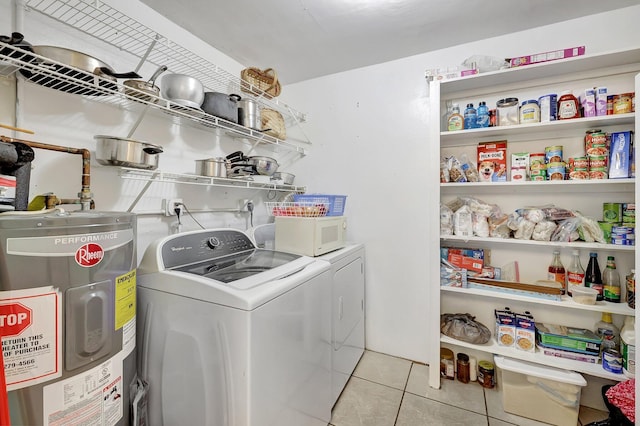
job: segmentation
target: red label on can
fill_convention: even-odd
[[[91,267],[97,265],[102,260],[104,256],[104,252],[103,248],[99,245],[94,243],[89,243],[82,246],[76,251],[75,255],[75,259],[78,264],[83,267]]]

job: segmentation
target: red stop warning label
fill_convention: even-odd
[[[0,305],[0,336],[15,336],[21,334],[32,322],[32,310],[19,303],[11,303],[9,304]]]

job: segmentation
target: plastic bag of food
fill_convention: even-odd
[[[508,216],[502,213],[499,215],[493,215],[488,218],[489,228],[489,232],[491,237],[500,238],[509,238],[511,234],[511,230],[508,225]]]
[[[468,237],[473,236],[473,229],[472,214],[468,206],[463,206],[454,213],[454,234],[457,236],[464,236]]]
[[[485,238],[489,236],[489,226],[487,217],[476,213],[472,213],[473,229],[473,234],[479,237],[483,237]]]
[[[581,239],[586,242],[590,242],[607,243],[602,229],[599,225],[597,221],[589,217],[582,216],[582,221],[578,229],[578,233]]]
[[[504,59],[492,56],[482,55],[473,55],[463,61],[462,65],[471,69],[476,69],[480,72],[486,72],[509,68],[510,62]]]
[[[456,198],[444,204],[448,207],[453,211],[455,212],[456,211],[464,205],[465,205],[465,200],[459,197],[456,197]]]
[[[535,225],[531,238],[538,241],[550,241],[551,237],[557,226],[555,222],[547,220],[542,220]]]
[[[544,214],[546,219],[553,221],[558,221],[570,218],[576,216],[573,211],[566,209],[552,206],[550,207],[542,207],[541,209]]]
[[[468,182],[479,182],[479,177],[476,165],[470,161],[467,155],[463,153],[460,157],[460,163],[463,171]]]
[[[454,213],[450,208],[445,205],[441,204],[440,209],[440,235],[453,235],[453,217]]]
[[[475,317],[467,313],[464,314],[460,313],[452,314],[446,313],[441,315],[441,332],[445,335],[452,338],[474,344],[483,344],[488,342],[491,337],[491,331],[484,325],[478,321],[475,320]]]
[[[520,228],[520,223],[525,220],[520,214],[515,211],[514,210],[507,218],[507,225],[511,230],[516,231]]]
[[[440,182],[442,183],[446,183],[450,182],[449,168],[448,167],[446,160],[441,160],[440,167]]]
[[[516,212],[530,222],[537,223],[545,219],[545,213],[540,208],[530,207],[525,207],[527,208],[516,209]]]
[[[579,227],[582,221],[582,217],[573,217],[559,222],[557,227],[551,237],[551,241],[563,242],[567,242],[574,241],[576,237],[578,227]]]
[[[450,182],[462,183],[467,181],[466,177],[463,170],[460,161],[456,157],[452,156],[447,159],[447,164],[450,178]]]
[[[514,238],[519,239],[527,240],[531,239],[532,234],[535,227],[535,223],[523,218],[524,219],[519,222],[517,230],[516,229],[514,233]]]

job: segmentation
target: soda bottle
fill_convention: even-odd
[[[477,113],[475,108],[474,108],[472,103],[468,103],[466,107],[464,114],[464,129],[472,129],[477,127]]]
[[[567,271],[567,293],[570,297],[572,294],[572,288],[575,286],[584,286],[585,271],[581,264],[579,254],[579,250],[574,249],[572,252],[572,258],[571,263]]]
[[[561,262],[560,257],[560,250],[553,250],[553,258],[551,263],[548,269],[548,280],[557,282],[561,284],[563,292],[565,288],[566,282],[566,272],[564,267]]]
[[[490,119],[489,115],[489,111],[486,105],[486,101],[481,101],[477,109],[477,123],[476,127],[480,128],[489,127],[489,123]]]
[[[597,253],[591,251],[589,261],[585,275],[585,286],[593,288],[598,291],[597,300],[603,300],[603,284],[600,270],[597,258]]]
[[[621,293],[620,276],[616,269],[614,256],[607,256],[607,265],[604,271],[603,278],[603,297],[605,301],[617,303],[621,302]]]

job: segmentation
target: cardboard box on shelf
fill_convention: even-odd
[[[479,143],[477,147],[477,164],[480,182],[503,182],[507,181],[507,140],[497,141]]]
[[[576,47],[540,53],[516,57],[510,59],[510,67],[516,67],[529,65],[544,62],[569,58],[584,55],[585,53],[585,45]]]

